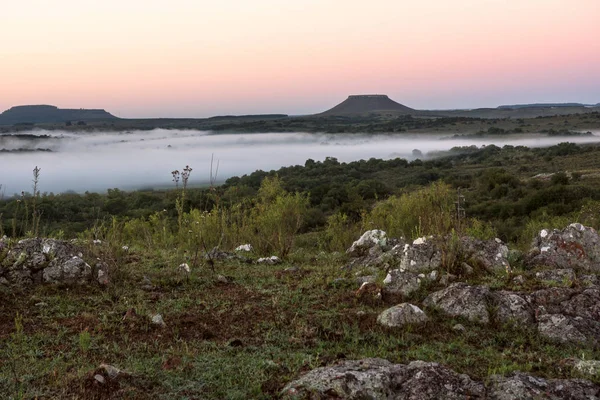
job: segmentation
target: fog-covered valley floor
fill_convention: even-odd
[[[156,129],[152,131],[76,133],[38,130],[10,136],[0,136],[0,149],[10,150],[0,153],[0,183],[6,195],[31,190],[32,171],[35,166],[41,167],[40,192],[89,191],[103,191],[109,188],[131,189],[152,187],[163,188],[171,185],[171,171],[190,165],[194,170],[190,179],[190,185],[202,185],[208,181],[212,154],[219,163],[218,180],[222,181],[231,176],[247,174],[259,169],[270,170],[292,165],[303,164],[309,158],[319,161],[332,156],[343,162],[373,158],[400,158],[414,159],[413,150],[418,148],[426,158],[428,153],[447,150],[457,146],[518,145],[533,147],[549,146],[566,141],[580,143],[600,142],[600,132],[593,132],[595,136],[567,137],[551,137],[540,135],[517,135],[492,138],[460,138],[448,139],[447,135],[375,135],[294,133],[218,134],[202,131]],[[18,150],[46,149],[51,151],[14,151]]]

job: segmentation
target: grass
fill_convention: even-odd
[[[234,260],[217,264],[217,272],[230,278],[231,283],[220,283],[207,266],[193,270],[188,281],[177,274],[177,262],[166,253],[161,266],[157,266],[154,253],[133,249],[121,259],[120,278],[107,288],[42,286],[15,292],[4,289],[0,292],[0,391],[16,398],[62,398],[85,399],[143,398],[220,399],[275,398],[286,383],[308,370],[342,359],[381,357],[394,362],[408,362],[414,360],[436,361],[477,379],[518,370],[545,377],[564,378],[573,376],[568,360],[585,355],[586,359],[598,359],[600,352],[592,347],[555,344],[538,336],[536,332],[494,325],[484,326],[444,316],[430,309],[431,321],[424,326],[390,330],[376,325],[376,315],[391,305],[368,297],[356,298],[352,272],[340,270],[346,261],[342,255],[320,254],[299,250],[289,256],[295,262],[274,266],[246,264]],[[131,376],[101,386],[93,379],[102,362],[130,372]],[[164,328],[152,325],[149,315],[160,313],[167,324]],[[153,290],[143,290],[141,282],[145,275],[152,281]],[[457,322],[468,328],[464,333],[451,329]],[[488,278],[488,284],[503,285],[501,278]],[[131,308],[136,312],[123,318]]]

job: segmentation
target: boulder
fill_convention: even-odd
[[[420,361],[414,361],[408,364],[394,364],[382,359],[366,359],[355,361],[344,361],[335,365],[314,369],[285,386],[281,394],[282,399],[330,399],[337,398],[361,400],[366,399],[392,399],[413,400],[446,399],[487,399],[502,400],[543,399],[597,399],[600,393],[600,386],[589,381],[578,379],[544,379],[518,372],[505,376],[494,375],[486,380],[486,384],[473,380],[468,376],[454,371],[437,363]]]
[[[401,365],[395,365],[386,360],[380,359],[366,359],[355,361],[347,361],[335,366],[318,368],[311,371],[284,387],[281,398],[286,399],[309,398],[329,398],[334,397],[348,399],[384,399],[391,398],[393,391],[392,380],[398,369],[405,368]]]
[[[572,268],[581,271],[590,271],[596,273],[600,272],[600,237],[594,229],[577,223],[570,225],[562,230],[549,230],[545,229],[539,232],[534,240],[526,261],[529,266],[545,266],[562,269],[567,269]]]
[[[431,237],[423,237],[414,240],[412,245],[406,244],[403,249],[402,257],[399,264],[399,269],[402,271],[417,272],[425,272],[440,268],[442,264],[442,250],[437,240]]]
[[[44,238],[32,238],[19,241],[8,251],[5,258],[0,264],[0,277],[4,278],[10,284],[22,285],[48,283],[83,284],[94,281],[104,284],[108,284],[108,268],[106,264],[101,262],[94,263],[95,267],[90,266],[83,258],[84,249],[69,241]]]
[[[396,269],[389,272],[383,282],[382,296],[391,297],[405,297],[419,289],[422,279],[425,276],[410,272],[403,272],[398,269]]]
[[[517,372],[509,376],[501,376],[495,375],[490,377],[488,387],[487,398],[491,400],[553,399],[596,399],[600,390],[599,386],[588,381],[576,379],[564,379],[548,380]]]
[[[349,249],[345,252],[352,257],[361,257],[366,255],[372,247],[382,247],[386,246],[387,242],[387,236],[385,231],[379,230],[371,230],[365,232],[359,239],[355,241]]]
[[[510,267],[508,260],[509,250],[507,245],[497,238],[493,240],[483,240],[470,237],[462,237],[460,242],[463,254],[463,258],[467,259],[472,264],[476,264],[489,271],[508,271]]]
[[[402,303],[384,311],[378,316],[377,321],[380,324],[387,327],[401,327],[407,324],[420,324],[428,321],[429,319],[425,313],[418,307],[414,305],[406,303]]]
[[[484,286],[470,286],[462,282],[458,282],[451,285],[446,288],[431,294],[424,301],[425,306],[440,308],[444,313],[454,317],[463,317],[474,322],[488,323],[490,319],[488,308],[488,302],[490,298],[490,291],[488,287]]]
[[[495,317],[497,321],[504,323],[510,323],[522,326],[531,326],[535,323],[534,314],[534,310],[530,303],[528,297],[516,293],[505,291],[498,291],[493,293],[492,300],[496,308]]]
[[[566,343],[598,343],[600,338],[600,322],[595,321],[579,317],[573,317],[561,314],[545,314],[538,317],[538,330],[539,334],[551,340]]]

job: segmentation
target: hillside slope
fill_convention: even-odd
[[[413,114],[417,112],[413,109],[391,100],[387,95],[350,95],[346,100],[331,109],[319,114],[321,116],[329,116],[357,114],[366,114],[374,112],[393,111],[396,113],[407,114]]]

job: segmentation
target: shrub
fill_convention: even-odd
[[[454,225],[455,195],[449,186],[441,182],[436,182],[422,189],[399,196],[393,196],[377,204],[368,217],[369,223],[375,228],[381,229],[387,232],[389,236],[403,236],[409,238],[414,238],[426,235],[444,235],[452,231]]]

